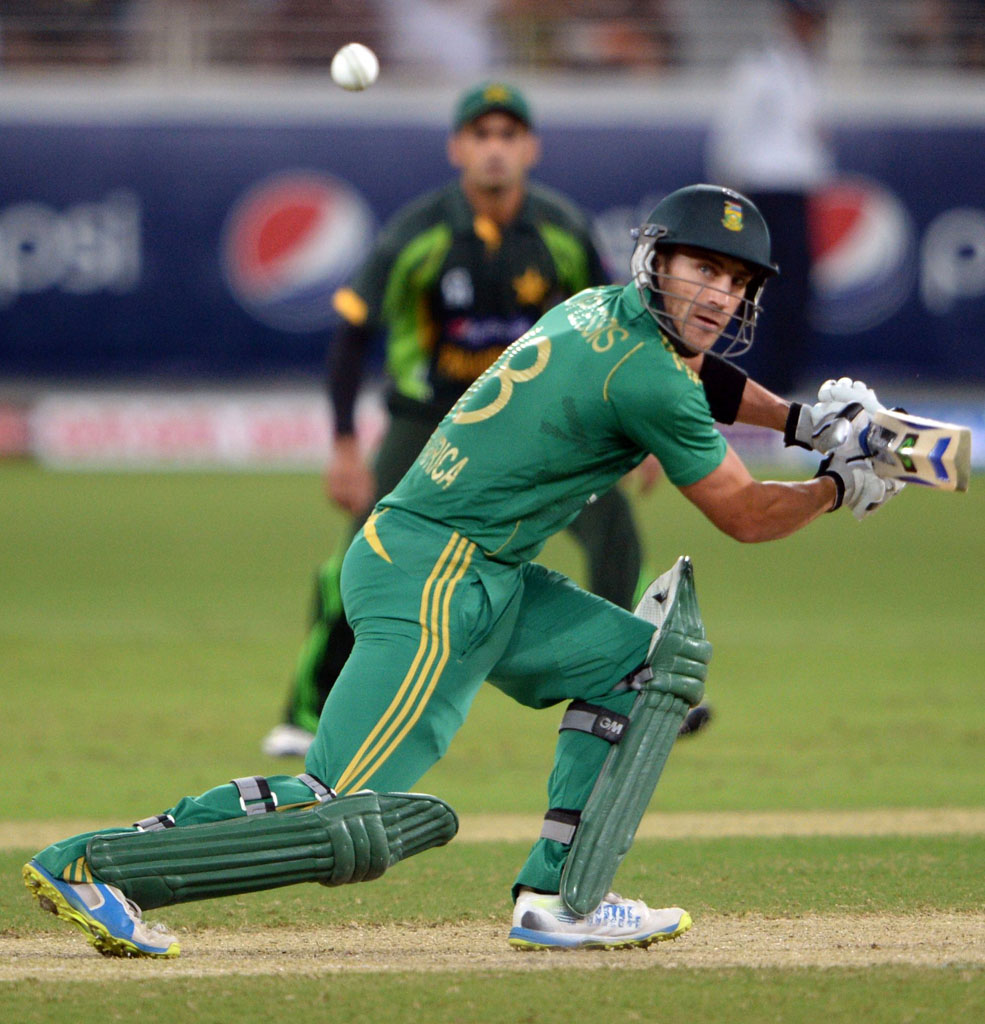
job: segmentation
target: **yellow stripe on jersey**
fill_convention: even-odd
[[[364,525],[363,531],[366,539],[372,549],[376,554],[387,562],[392,564],[392,559],[386,551],[382,544],[377,532],[376,523],[379,518],[387,509],[384,509],[379,512],[373,512],[369,517]]]
[[[517,520],[515,525],[508,538],[498,547],[492,551],[485,551],[486,556],[492,558],[504,549],[513,539],[516,535],[523,521],[524,520]]]
[[[378,754],[405,718],[422,686],[422,679],[433,662],[435,655],[429,655],[429,651],[437,648],[439,641],[432,623],[436,623],[436,611],[441,593],[460,560],[463,547],[471,543],[454,531],[429,576],[423,588],[419,616],[421,636],[417,652],[394,698],[341,775],[334,788],[340,793],[352,787],[352,782]]]
[[[603,386],[603,397],[604,401],[608,401],[608,388],[609,382],[613,376],[622,365],[636,352],[643,347],[644,343],[641,342],[624,355],[614,366],[607,376]]]

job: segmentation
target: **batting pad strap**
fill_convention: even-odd
[[[559,727],[559,731],[571,730],[582,731],[601,738],[610,743],[618,743],[629,721],[628,717],[611,711],[603,706],[576,700],[570,704],[563,717]]]
[[[541,838],[555,841],[565,845],[571,845],[581,818],[581,811],[558,808],[552,808],[545,814],[544,823],[540,834]]]
[[[256,776],[230,780],[239,792],[239,803],[245,814],[249,816],[268,813],[277,810],[277,795],[271,791],[268,781],[265,777]]]
[[[363,791],[300,810],[258,815],[144,833],[134,832],[92,836],[86,846],[86,861],[96,879],[114,885],[144,910],[176,903],[264,890],[305,881],[315,881],[331,886],[374,879],[398,861],[449,841],[458,830],[457,816],[446,803],[430,795]]]
[[[142,832],[157,831],[175,827],[174,817],[169,814],[160,814],[145,818],[133,823],[133,826]]]
[[[335,790],[328,786],[314,775],[309,773],[302,773],[295,777],[314,792],[319,802],[325,802],[336,798],[337,794]]]

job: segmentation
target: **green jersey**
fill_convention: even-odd
[[[631,284],[586,289],[548,312],[466,391],[437,428],[415,464],[380,505],[401,508],[452,527],[479,545],[489,557],[512,564],[533,558],[549,537],[567,525],[587,502],[608,490],[652,451],[673,483],[681,487],[702,479],[723,461],[727,444],[714,425],[702,384],[659,330]]]

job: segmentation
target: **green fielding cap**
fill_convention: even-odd
[[[533,124],[528,102],[521,92],[511,85],[500,82],[485,82],[465,92],[458,101],[453,118],[453,129],[457,131],[478,118],[490,112],[503,112],[509,114],[529,128]]]

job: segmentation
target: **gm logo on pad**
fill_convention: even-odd
[[[366,200],[348,183],[323,173],[297,171],[280,174],[260,182],[236,201],[223,227],[220,256],[227,285],[241,306],[259,321],[281,330],[294,333],[311,333],[325,328],[336,318],[330,301],[335,290],[348,281],[367,255],[375,232],[375,218]]]

